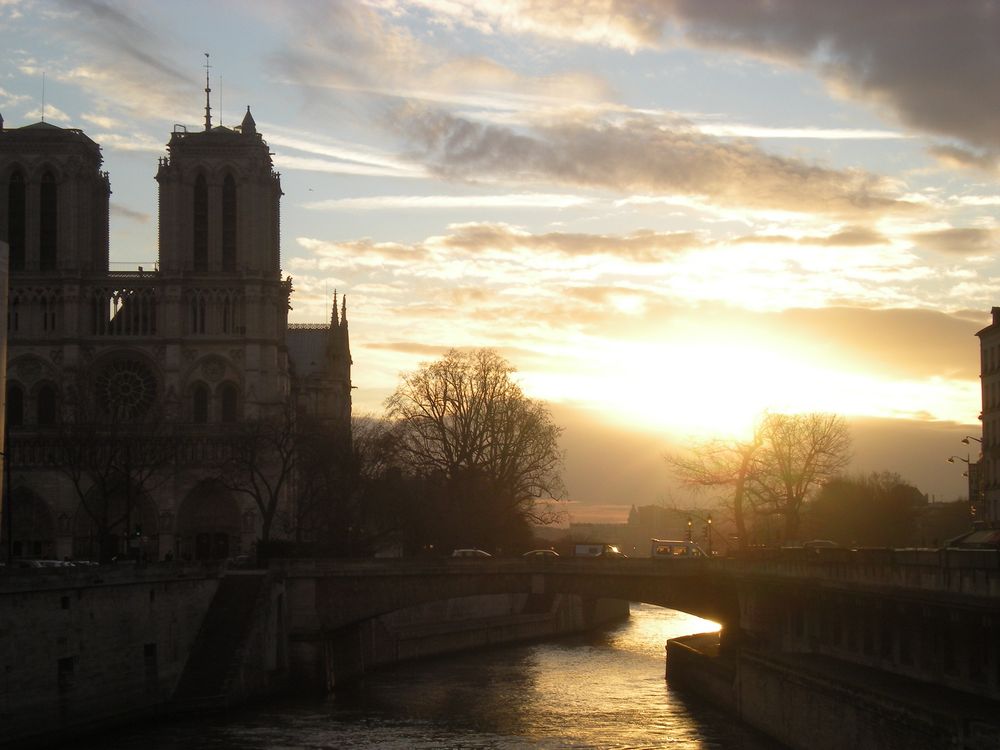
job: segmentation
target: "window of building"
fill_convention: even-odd
[[[11,175],[8,186],[8,231],[9,253],[9,269],[15,271],[24,270],[25,264],[26,230],[26,188],[23,174],[18,170]]]
[[[193,263],[195,271],[206,271],[208,267],[208,194],[207,183],[203,174],[199,174],[196,179],[194,187],[193,226]]]
[[[205,333],[206,303],[205,299],[201,294],[196,294],[191,298],[190,309],[190,313],[191,333]]]
[[[209,395],[207,387],[201,383],[197,383],[194,388],[192,401],[193,411],[193,422],[200,424],[204,424],[208,422],[209,408]]]
[[[42,177],[40,193],[39,236],[39,268],[43,271],[56,270],[58,226],[57,187],[55,177],[51,171],[45,171]]]
[[[14,427],[22,426],[24,422],[24,392],[20,385],[16,384],[9,384],[7,390],[6,417],[8,425]]]
[[[227,174],[223,183],[222,206],[222,267],[224,271],[234,271],[236,266],[236,241],[237,219],[237,192],[235,180],[231,174]]]
[[[57,424],[57,393],[55,387],[50,384],[44,384],[39,388],[36,399],[37,405],[37,424],[45,426],[51,426]]]
[[[221,388],[220,392],[221,398],[221,421],[225,423],[231,423],[237,421],[238,405],[238,394],[236,386],[231,383],[224,383]]]

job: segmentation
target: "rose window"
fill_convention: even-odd
[[[133,359],[120,359],[112,361],[96,378],[96,395],[99,406],[107,414],[117,419],[134,419],[146,413],[156,400],[156,378],[150,370],[143,362]]]

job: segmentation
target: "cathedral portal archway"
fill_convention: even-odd
[[[240,553],[241,517],[238,504],[230,492],[216,482],[207,480],[196,485],[187,495],[180,506],[178,517],[178,552],[181,559],[207,560],[224,559]]]
[[[5,549],[9,543],[14,557],[20,557],[38,559],[54,559],[56,552],[56,530],[53,516],[47,502],[33,491],[25,487],[14,487],[7,498],[10,505],[10,522],[4,530],[3,543]],[[10,535],[14,538],[11,544]]]
[[[77,509],[74,520],[73,555],[75,559],[105,562],[116,557],[136,557],[140,555],[145,559],[156,560],[159,555],[158,511],[156,505],[146,494],[129,503],[123,493],[115,493],[103,498],[96,490],[89,492],[86,502],[81,502]]]

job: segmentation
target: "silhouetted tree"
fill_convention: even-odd
[[[715,439],[693,446],[686,454],[669,454],[666,459],[674,474],[687,486],[695,489],[716,488],[726,488],[730,490],[722,495],[721,500],[731,510],[737,537],[737,544],[740,549],[745,548],[748,538],[745,510],[748,491],[761,467],[757,459],[763,441],[759,424],[750,440],[731,440]]]
[[[469,351],[452,350],[440,360],[422,365],[417,371],[404,374],[402,382],[386,402],[387,416],[394,424],[396,459],[405,474],[425,481],[425,489],[434,483],[444,494],[444,504],[450,517],[460,519],[468,539],[465,543],[516,545],[516,539],[530,539],[529,524],[552,522],[556,516],[546,501],[558,498],[563,490],[560,473],[562,457],[558,444],[561,429],[555,425],[545,404],[527,398],[512,377],[515,369],[492,349]]]
[[[298,441],[296,413],[293,404],[287,403],[279,405],[263,405],[262,416],[235,424],[228,458],[221,466],[217,478],[220,485],[231,492],[245,494],[252,498],[260,511],[262,522],[260,542],[266,547],[270,540],[277,511],[286,498],[296,468]]]
[[[756,468],[754,472],[751,489],[754,499],[755,512],[759,514],[779,516],[783,519],[783,537],[786,542],[796,539],[803,504],[812,491],[839,474],[849,464],[851,439],[846,421],[839,415],[820,413],[801,414],[766,414],[761,423],[759,433],[762,445],[755,457]]]
[[[368,417],[353,418],[349,432],[343,425],[333,425],[299,415],[297,480],[296,487],[296,542],[313,541],[324,553],[339,556],[369,554],[396,530],[397,515],[390,506],[391,497],[377,491],[376,486],[390,469],[391,435],[387,422]]]
[[[813,490],[839,473],[849,463],[850,435],[844,418],[835,415],[816,413],[791,415],[766,413],[757,424],[751,437],[746,440],[714,439],[691,446],[686,453],[667,455],[667,461],[675,475],[691,488],[721,488],[725,490],[721,499],[731,509],[741,549],[750,538],[747,509],[753,512],[755,525],[768,525],[771,518],[781,518],[784,540],[796,538],[803,503]]]
[[[865,476],[839,477],[827,481],[807,506],[808,523],[810,531],[814,536],[832,539],[843,545],[882,546],[900,546],[918,542],[914,524],[920,511],[926,504],[926,497],[915,487],[894,472],[879,472]]]
[[[165,470],[172,465],[176,452],[176,437],[161,410],[155,409],[139,414],[108,413],[95,406],[89,409],[81,405],[75,408],[72,415],[59,423],[56,435],[53,465],[68,478],[86,515],[91,519],[97,540],[99,558],[103,563],[119,552],[112,542],[116,533],[126,536],[134,533],[133,521],[142,517],[137,512],[142,498],[168,476]]]

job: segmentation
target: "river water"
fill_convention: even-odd
[[[109,750],[320,750],[344,748],[399,750],[519,750],[528,748],[590,750],[646,748],[744,750],[777,750],[781,748],[722,712],[668,686],[664,680],[664,645],[667,638],[712,629],[712,624],[679,612],[633,603],[629,621],[595,633],[548,642],[504,647],[409,663],[371,673],[359,683],[325,698],[293,698],[208,718],[182,720],[113,733],[76,746]]]

